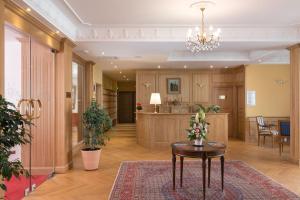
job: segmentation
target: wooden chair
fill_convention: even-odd
[[[263,146],[265,143],[265,138],[267,137],[271,137],[272,139],[272,149],[274,146],[274,139],[277,134],[278,136],[278,131],[275,130],[271,128],[276,126],[273,124],[266,124],[264,121],[264,120],[263,116],[257,116],[256,118],[258,133],[258,146],[260,146],[260,137],[263,136]]]
[[[279,123],[279,151],[280,155],[282,154],[283,150],[284,143],[285,144],[290,144],[290,121],[286,120],[281,120],[277,123]]]

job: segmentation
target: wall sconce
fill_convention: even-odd
[[[219,95],[218,99],[221,100],[225,100],[226,99],[226,95]]]
[[[285,84],[289,81],[285,80],[277,79],[279,80],[275,80],[274,82],[281,87],[285,86],[283,85]]]
[[[147,82],[145,82],[144,85],[147,89],[148,88],[151,86],[151,83]]]

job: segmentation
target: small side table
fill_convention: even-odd
[[[226,145],[216,142],[208,142],[203,145],[205,146],[199,147],[193,146],[193,142],[177,142],[171,144],[172,150],[172,155],[173,177],[173,190],[175,190],[176,167],[176,156],[180,156],[180,187],[182,187],[183,178],[183,165],[184,157],[196,158],[200,158],[202,159],[203,193],[203,199],[205,199],[206,191],[206,162],[208,159],[208,187],[210,187],[210,177],[211,159],[215,157],[220,157],[221,165],[221,176],[222,192],[224,188],[224,156],[226,148]]]

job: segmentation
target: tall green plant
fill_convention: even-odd
[[[109,138],[106,133],[112,126],[112,121],[106,111],[100,108],[100,107],[95,100],[93,100],[90,105],[84,113],[83,116],[83,123],[86,130],[84,133],[84,143],[86,147],[84,150],[96,150],[100,148],[101,146],[105,145],[106,140],[110,139]]]
[[[12,153],[11,148],[17,145],[25,144],[30,142],[30,137],[29,133],[26,128],[26,125],[28,125],[31,123],[24,118],[23,118],[21,114],[18,112],[13,104],[7,101],[0,95],[0,175],[2,179],[2,183],[0,183],[0,187],[3,191],[7,189],[3,182],[5,180],[10,180],[13,176],[18,177],[23,174],[28,175],[28,172],[23,168],[22,163],[18,160],[9,161],[9,157]]]

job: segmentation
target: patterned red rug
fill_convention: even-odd
[[[202,199],[202,169],[200,161],[185,161],[183,173],[183,187],[179,188],[179,162],[177,162],[176,181],[176,192],[172,188],[172,167],[170,161],[132,161],[127,162],[123,162],[121,166],[110,195],[110,200],[187,200]],[[299,200],[300,197],[249,166],[241,161],[225,161],[224,193],[221,188],[220,162],[212,162],[211,175],[211,187],[207,189],[207,200],[257,200]]]

